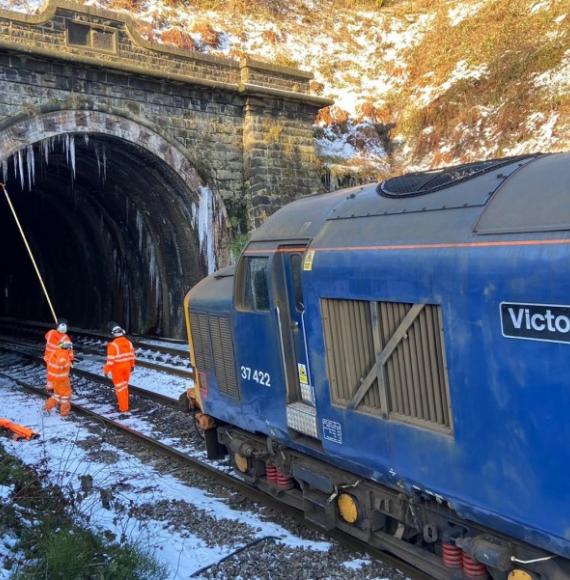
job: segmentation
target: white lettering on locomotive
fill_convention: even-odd
[[[518,308],[518,312],[516,309],[509,307],[508,310],[514,329],[521,329],[524,319],[526,330],[544,331],[566,333],[570,332],[570,318],[565,315],[554,315],[550,309],[546,309],[545,314],[535,313],[531,315],[529,308]]]

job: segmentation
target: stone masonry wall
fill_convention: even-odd
[[[93,110],[107,112],[125,117],[146,126],[180,144],[203,177],[225,198],[243,194],[243,152],[242,121],[243,99],[240,95],[199,86],[175,84],[80,64],[63,63],[47,59],[0,52],[0,127],[4,128],[20,115],[60,110]]]
[[[52,0],[40,15],[27,16],[0,10],[0,129],[5,128],[19,118],[56,110],[93,110],[113,113],[148,127],[179,145],[204,179],[225,200],[245,200],[250,225],[255,225],[292,198],[321,189],[312,133],[312,123],[317,110],[330,102],[309,94],[309,73],[247,59],[240,63],[187,51],[150,45],[139,36],[131,19],[112,12],[78,6],[65,0]]]
[[[319,164],[314,150],[312,128],[314,108],[299,102],[290,102],[252,96],[248,98],[245,107],[244,136],[244,161],[248,215],[251,226],[257,226],[281,206],[298,197],[319,191],[321,187],[319,175]]]

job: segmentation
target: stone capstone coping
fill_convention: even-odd
[[[314,76],[310,73],[279,65],[263,62],[247,57],[239,61],[148,42],[139,33],[134,19],[128,14],[83,5],[67,0],[50,0],[40,14],[25,14],[0,8],[0,49],[26,53],[54,59],[71,61],[174,81],[210,87],[245,94],[263,94],[289,100],[301,101],[313,106],[320,107],[332,104],[332,100],[310,94],[309,82]],[[72,41],[70,29],[78,28],[85,33],[84,44]],[[98,38],[105,38],[108,45],[101,44],[97,47]]]

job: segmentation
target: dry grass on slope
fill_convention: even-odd
[[[390,106],[398,120],[398,131],[414,144],[413,156],[416,161],[447,143],[436,163],[469,157],[469,153],[486,149],[493,154],[501,154],[515,148],[518,143],[526,141],[537,127],[528,121],[532,114],[536,120],[547,122],[551,114],[556,114],[560,126],[570,117],[570,94],[536,85],[537,76],[562,66],[570,51],[569,1],[550,2],[547,8],[532,11],[532,3],[527,0],[510,0],[486,2],[475,15],[450,27],[448,8],[439,8],[433,23],[420,44],[413,48],[408,56],[408,81],[404,90],[392,96]],[[424,106],[417,106],[418,86],[443,87],[462,61],[466,73]],[[470,75],[468,70],[481,71]]]

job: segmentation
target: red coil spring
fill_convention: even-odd
[[[291,487],[293,482],[292,479],[285,474],[279,470],[277,468],[276,482],[278,487],[283,488],[287,488]]]
[[[442,544],[442,554],[443,562],[445,567],[452,568],[461,569],[463,566],[463,560],[462,558],[463,554],[462,550],[458,547],[454,545],[450,544]]]
[[[278,470],[276,466],[267,463],[266,466],[266,477],[267,481],[275,483],[277,482]]]
[[[467,554],[463,552],[463,570],[465,575],[469,578],[485,578],[487,574],[486,566],[474,560]]]

